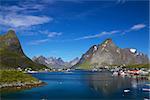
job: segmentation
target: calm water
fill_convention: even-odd
[[[26,90],[16,91],[1,93],[1,99],[6,100],[13,100],[11,99],[18,100],[42,100],[40,99],[47,100],[107,100],[111,99],[118,100],[144,100],[144,98],[149,98],[149,92],[146,92],[141,89],[144,88],[149,88],[146,84],[150,83],[149,82],[142,80],[135,79],[131,79],[126,77],[122,78],[123,77],[112,77],[111,73],[105,72],[90,72],[80,71],[76,71],[74,72],[65,73],[63,72],[40,73],[32,74],[32,75],[43,81],[47,83],[47,85]],[[131,91],[127,93],[124,93],[124,89],[128,89]]]

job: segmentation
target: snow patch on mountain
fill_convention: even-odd
[[[137,50],[132,48],[130,50],[131,53],[136,53]]]

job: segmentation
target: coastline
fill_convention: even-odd
[[[7,89],[14,90],[28,89],[35,87],[38,87],[46,85],[46,83],[41,81],[37,82],[29,83],[31,82],[19,83],[21,82],[12,83],[6,84],[8,83],[4,83],[0,85],[0,91],[7,90]]]
[[[43,86],[45,84],[47,83],[43,82],[40,80],[36,78],[29,74],[21,72],[22,71],[12,70],[0,70],[0,91],[6,89],[19,89],[30,88],[34,87]]]

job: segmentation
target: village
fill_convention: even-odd
[[[112,73],[112,76],[119,76],[126,77],[124,76],[135,78],[133,77],[137,78],[136,77],[147,79],[150,80],[150,76],[149,78],[150,73],[150,69],[148,68],[130,68],[123,66],[112,66],[114,67],[110,66],[112,67],[108,66],[106,66],[102,68],[101,67],[99,68],[94,68],[90,70],[87,71],[97,72],[108,71]],[[73,69],[69,68],[63,69],[65,68],[61,69],[62,68],[56,69],[45,69],[37,71],[32,70],[32,68],[21,69],[19,66],[18,69],[19,71],[23,71],[25,73],[32,73],[47,72],[70,72],[76,70],[81,70],[79,69]]]

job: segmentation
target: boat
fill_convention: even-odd
[[[126,90],[128,89],[124,90],[125,93],[130,92],[130,90]]]
[[[113,75],[111,76],[118,76],[119,73],[117,72],[113,72]]]
[[[143,88],[142,90],[146,92],[150,92],[150,88]]]

